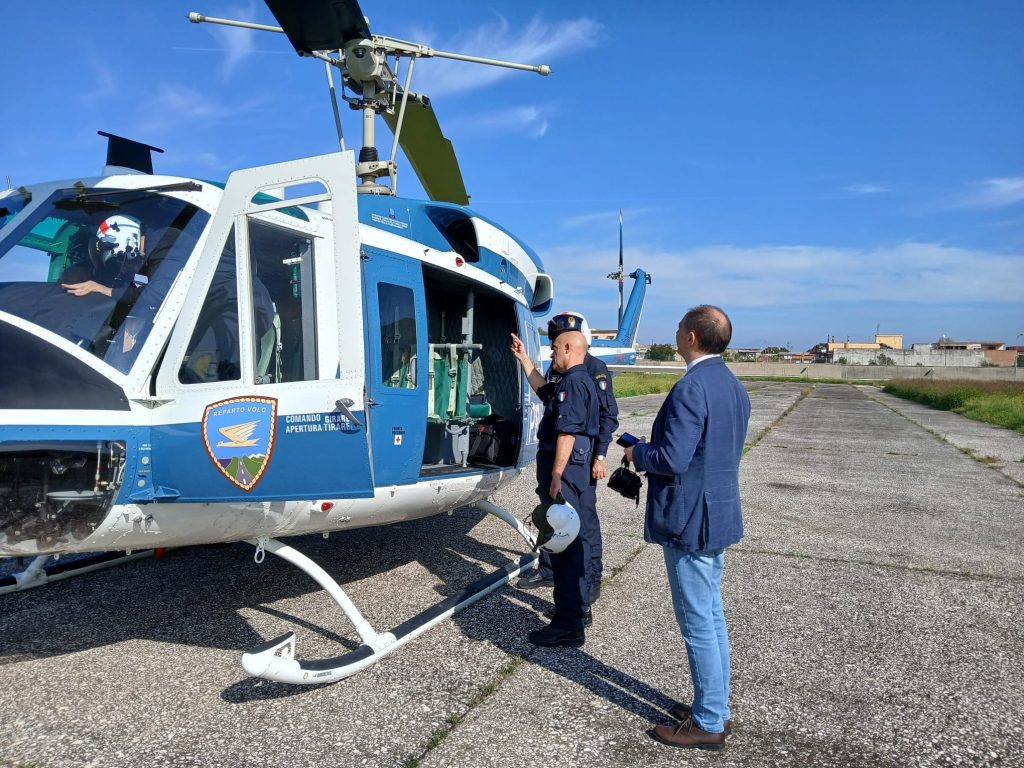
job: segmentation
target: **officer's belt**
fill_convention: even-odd
[[[539,452],[555,452],[556,448],[556,443],[550,443],[540,442],[538,449]],[[597,438],[589,435],[574,435],[574,438],[578,439],[582,438],[590,441],[590,450],[592,451],[596,442]]]

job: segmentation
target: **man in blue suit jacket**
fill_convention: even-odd
[[[628,448],[625,456],[649,476],[644,538],[663,547],[675,612],[687,652],[694,689],[692,704],[678,703],[669,711],[681,724],[656,726],[652,737],[670,746],[721,749],[732,724],[729,706],[729,644],[720,591],[725,549],[742,539],[742,523],[738,475],[750,411],[750,400],[744,388],[720,358],[731,340],[732,326],[723,310],[703,304],[687,312],[680,323],[676,339],[678,352],[687,362],[687,374],[672,388],[654,423],[651,441]]]

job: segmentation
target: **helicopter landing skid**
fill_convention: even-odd
[[[153,549],[131,553],[125,552],[107,552],[84,558],[62,562],[46,567],[52,555],[39,555],[22,571],[15,573],[8,577],[0,578],[0,594],[21,591],[71,577],[153,555]]]
[[[290,631],[241,656],[242,666],[249,675],[273,681],[296,684],[324,684],[342,680],[370,666],[434,626],[502,586],[521,573],[537,566],[536,554],[527,554],[472,584],[461,593],[433,606],[386,632],[379,633],[368,623],[337,582],[318,565],[291,547],[275,539],[262,538],[250,543],[257,547],[257,558],[262,550],[268,551],[292,563],[320,584],[338,605],[357,631],[362,642],[359,648],[342,656],[318,661],[302,661],[295,658],[295,633]],[[478,508],[501,519],[516,529],[532,547],[536,541],[531,532],[511,513],[485,500],[474,503]]]

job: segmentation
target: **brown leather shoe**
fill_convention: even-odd
[[[682,721],[691,718],[691,714],[692,710],[690,705],[680,702],[676,702],[668,711],[669,715],[678,720]],[[724,720],[724,731],[727,736],[730,735],[732,728],[732,719]]]
[[[658,725],[650,732],[653,738],[664,744],[679,748],[696,748],[710,750],[721,750],[725,745],[726,733],[710,733],[702,730],[688,717],[676,726]]]

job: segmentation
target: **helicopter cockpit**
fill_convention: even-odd
[[[0,242],[0,310],[54,333],[126,374],[130,369],[173,282],[185,264],[208,221],[210,215],[191,204],[151,190],[91,189],[80,184],[70,188],[42,189],[43,202],[30,206],[35,190],[26,189],[4,201],[7,234]],[[31,208],[14,220],[21,207]],[[15,200],[21,203],[16,210],[12,205]]]

